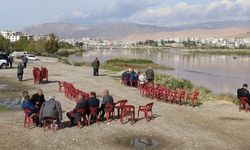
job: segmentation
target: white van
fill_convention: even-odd
[[[25,51],[21,52],[13,51],[15,52],[11,53],[12,56],[16,58],[20,58],[25,55],[29,54],[31,54]]]

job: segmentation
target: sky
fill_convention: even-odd
[[[26,27],[36,26],[43,23],[60,22],[67,23],[90,24],[115,23],[118,22],[129,22],[162,26],[175,26],[189,24],[193,24],[216,21],[237,20],[250,20],[250,0],[0,0],[0,30],[19,30]]]

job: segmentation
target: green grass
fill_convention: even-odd
[[[102,68],[107,70],[116,71],[120,71],[124,70],[128,68],[135,68],[137,70],[145,69],[149,67],[150,66],[154,69],[172,70],[173,70],[173,68],[157,64],[155,64],[152,60],[142,59],[130,59],[119,58],[115,59],[112,59],[107,61],[101,65]]]
[[[65,64],[71,65],[71,64],[68,59],[69,58],[63,57],[58,57],[60,63],[61,62]]]
[[[3,108],[5,107],[0,106],[0,113],[3,112],[7,111],[7,109]]]
[[[196,51],[190,50],[190,53],[202,53],[214,55],[250,55],[250,50],[237,50],[239,49],[232,50],[228,50],[224,49],[226,50],[194,50]]]
[[[72,62],[72,65],[75,66],[91,66],[91,63],[89,62]]]

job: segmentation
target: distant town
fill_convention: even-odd
[[[250,38],[248,37],[232,38],[211,38],[189,37],[180,37],[152,40],[151,39],[144,41],[129,42],[119,41],[112,41],[99,38],[82,37],[81,39],[77,39],[65,37],[59,37],[58,40],[60,42],[66,42],[72,45],[76,45],[78,43],[83,43],[81,47],[118,47],[122,48],[139,47],[172,47],[199,48],[205,48],[234,49],[245,49],[250,48]],[[11,31],[6,30],[8,31],[2,31],[0,32],[3,37],[7,39],[11,42],[15,42],[19,40],[23,37],[29,39],[27,40],[32,40],[37,41],[41,39],[48,39],[51,37],[48,35],[42,34],[38,34],[34,35],[21,32]]]

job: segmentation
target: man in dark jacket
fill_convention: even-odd
[[[43,119],[47,118],[51,118],[55,119],[58,127],[60,127],[61,121],[63,120],[62,115],[62,110],[60,102],[59,102],[55,100],[55,96],[51,96],[48,101],[44,102],[41,107],[40,110],[40,118],[39,116],[41,123],[43,120]]]
[[[38,92],[32,96],[31,101],[33,104],[34,105],[39,109],[40,109],[40,108],[45,101],[44,96],[42,89],[38,89]]]
[[[19,81],[22,81],[24,70],[23,72],[24,68],[24,67],[21,62],[20,62],[18,66],[17,67],[17,76]]]
[[[78,102],[77,103],[75,107],[71,112],[67,112],[66,114],[69,119],[71,123],[71,126],[75,125],[73,124],[77,124],[77,122],[81,119],[82,115],[86,115],[87,109],[87,101],[84,100],[82,96],[78,96],[80,97]],[[83,109],[85,112],[85,114],[80,113],[82,112],[77,112],[81,109]]]
[[[28,59],[25,54],[22,58],[22,62],[24,66],[24,68],[26,68],[28,61]]]
[[[8,57],[8,58],[11,69],[12,67],[12,63],[14,62],[14,58],[10,53]]]
[[[99,68],[100,62],[98,58],[97,58],[93,61],[92,65],[93,69],[93,74],[94,76],[98,76],[99,74]]]
[[[248,85],[247,84],[243,84],[243,87],[238,89],[237,92],[237,96],[238,98],[243,97],[247,97],[248,101],[247,102],[250,106],[250,95],[248,89],[247,91]]]
[[[153,84],[154,84],[154,72],[152,68],[150,66],[146,71],[146,73],[145,71],[147,81]]]
[[[101,106],[101,108],[100,108],[102,112],[101,117],[102,119],[104,116],[106,111],[107,113],[108,109],[106,107],[110,104],[114,105],[113,97],[110,95],[109,96],[109,92],[110,91],[106,90],[104,92],[103,100]]]
[[[96,93],[94,92],[90,92],[90,97],[87,101],[88,108],[89,107],[99,107],[100,101],[100,100],[96,98]]]

